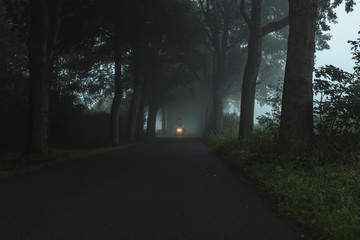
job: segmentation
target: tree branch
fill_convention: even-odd
[[[205,31],[211,43],[214,44],[214,40],[212,36],[212,33],[211,28],[209,32],[206,28],[206,26],[204,26]]]
[[[207,0],[206,3],[206,10],[205,8],[202,0],[198,0],[198,2],[200,6],[206,24],[204,26],[205,33],[206,33],[211,43],[214,44],[214,37],[213,39],[214,30],[212,28],[211,20],[209,14],[209,1]],[[208,26],[209,30],[207,29]],[[206,26],[207,24],[207,27]]]
[[[226,47],[226,51],[228,51],[234,47],[238,44],[241,44],[241,42],[246,40],[249,37],[246,35],[240,34],[236,40],[231,44]]]
[[[224,23],[222,37],[221,48],[225,50],[226,52],[227,45],[229,34],[229,24],[227,19],[224,19]]]
[[[225,10],[223,5],[222,7],[220,6],[219,5],[218,1],[214,1],[213,0],[212,5],[215,6],[220,13],[223,18],[224,18],[225,14]]]
[[[262,37],[270,33],[271,32],[277,31],[283,28],[289,24],[289,18],[288,16],[278,21],[270,23],[266,25],[261,28],[261,35]]]
[[[248,26],[249,27],[251,27],[252,23],[250,19],[245,10],[245,0],[241,0],[240,7],[240,13],[243,18]]]
[[[48,59],[51,61],[54,55],[54,52],[55,48],[58,38],[60,27],[62,20],[60,16],[62,9],[63,0],[57,0],[57,1],[49,3],[48,6],[49,14],[48,12],[49,28],[48,32],[47,49]]]

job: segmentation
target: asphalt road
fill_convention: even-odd
[[[161,139],[119,151],[66,164],[39,172],[0,181],[0,240],[50,240],[54,239],[69,240],[115,239],[120,240],[276,240],[311,239],[308,235],[295,229],[292,225],[278,217],[267,202],[257,196],[249,184],[237,176],[206,147],[199,139],[175,138],[171,139]]]

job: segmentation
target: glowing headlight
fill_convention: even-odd
[[[183,129],[182,128],[178,128],[177,127],[176,132],[180,134],[181,133],[183,133]]]

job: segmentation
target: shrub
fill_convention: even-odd
[[[320,99],[315,101],[314,113],[318,116],[319,122],[316,127],[320,134],[325,134],[331,136],[339,136],[352,134],[360,130],[360,81],[353,75],[331,65],[327,65],[317,70],[315,74],[316,78],[314,82],[314,89],[315,93],[320,95]]]

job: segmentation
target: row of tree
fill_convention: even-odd
[[[70,97],[71,103],[91,108],[104,102],[111,102],[111,142],[116,145],[120,143],[121,113],[126,102],[127,114],[126,139],[132,142],[145,134],[149,137],[155,137],[156,114],[159,108],[166,109],[166,104],[175,97],[173,89],[196,81],[204,93],[203,116],[205,128],[219,134],[223,129],[223,110],[224,102],[234,90],[241,93],[239,137],[251,134],[253,127],[255,94],[266,90],[265,84],[256,86],[259,81],[274,81],[281,72],[286,53],[286,62],[280,133],[280,148],[287,151],[295,142],[311,144],[313,131],[312,106],[312,77],[315,47],[326,48],[327,35],[322,33],[328,29],[326,22],[336,20],[333,10],[343,1],[307,0],[274,1],[256,0],[181,0],[141,0],[137,1],[125,0],[49,0],[3,1],[1,25],[8,31],[6,41],[16,37],[16,48],[27,42],[27,54],[24,49],[17,55],[19,59],[3,54],[0,58],[6,62],[3,72],[19,79],[29,79],[27,153],[46,153],[48,149],[48,116],[52,107],[48,97],[53,95],[57,102]],[[145,108],[147,110],[147,132],[143,132]],[[347,12],[352,9],[353,1],[346,0]],[[289,37],[286,30],[280,31],[289,24]],[[9,86],[15,82],[6,76]],[[29,72],[24,66],[27,58]]]

